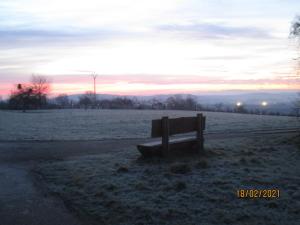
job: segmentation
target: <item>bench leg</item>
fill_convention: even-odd
[[[169,152],[169,121],[168,117],[163,117],[162,120],[162,152],[163,156],[168,156]]]
[[[204,151],[204,143],[203,130],[205,121],[203,120],[205,119],[202,114],[197,114],[197,143],[198,147],[197,145],[198,151],[199,153],[203,153]]]

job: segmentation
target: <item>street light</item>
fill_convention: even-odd
[[[236,105],[238,107],[242,106],[244,104],[241,102],[237,102]]]
[[[268,102],[266,101],[262,101],[261,103],[262,111],[261,109],[261,114],[266,114],[266,110],[268,105]]]

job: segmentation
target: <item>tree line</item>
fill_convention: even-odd
[[[66,94],[61,94],[54,98],[49,98],[51,87],[49,80],[43,76],[32,76],[31,81],[26,84],[17,84],[6,101],[0,98],[0,109],[21,110],[25,113],[27,110],[44,109],[56,109],[79,108],[90,109],[88,108],[115,109],[166,109],[189,110],[196,110],[202,108],[193,97],[189,96],[185,98],[178,96],[171,96],[164,102],[154,99],[147,101],[140,101],[136,98],[118,97],[110,99],[97,99],[95,94],[89,91],[80,96],[78,100],[73,100]]]
[[[62,94],[50,101],[50,104],[59,108],[73,108],[96,109],[94,108],[103,109],[158,109],[162,110],[166,109],[187,110],[197,110],[203,107],[191,96],[185,97],[177,96],[173,96],[169,97],[166,101],[161,101],[154,98],[150,100],[146,101],[139,100],[136,98],[120,97],[116,97],[109,99],[96,99],[92,92],[88,92],[83,95],[81,95],[77,101],[71,100],[66,94]]]
[[[242,104],[243,105],[237,105],[220,103],[207,105],[200,104],[194,96],[190,95],[185,96],[179,95],[170,96],[164,100],[154,98],[147,100],[143,100],[136,98],[120,97],[116,97],[108,99],[97,99],[95,94],[89,91],[82,95],[76,100],[66,94],[61,94],[54,98],[49,98],[51,87],[49,80],[45,77],[41,76],[32,76],[30,84],[17,84],[14,90],[12,90],[8,100],[5,101],[0,98],[0,109],[21,110],[25,113],[27,110],[42,109],[66,109],[70,108],[87,109],[142,109],[165,110],[191,110],[196,111],[200,110],[204,111],[223,112],[245,113],[250,114],[286,115],[300,116],[300,101],[295,101],[294,112],[288,113],[284,113],[272,110],[268,110],[257,107],[253,107]]]

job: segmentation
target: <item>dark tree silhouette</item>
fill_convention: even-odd
[[[79,100],[79,104],[80,106],[84,106],[85,109],[89,108],[87,107],[92,107],[92,106],[94,102],[94,93],[90,91],[87,91],[84,95],[80,96]]]
[[[33,75],[31,80],[32,86],[31,84],[33,92],[37,99],[37,105],[40,107],[46,105],[47,101],[47,96],[50,91],[50,83],[46,76],[39,76]]]
[[[66,108],[70,106],[70,102],[69,97],[67,94],[61,94],[59,95],[54,99],[56,104],[61,108]]]
[[[7,109],[7,101],[3,100],[3,99],[0,95],[0,109]]]
[[[16,86],[16,90],[13,90],[9,99],[9,107],[12,109],[21,109],[25,112],[28,109],[34,109],[41,108],[47,104],[47,96],[50,90],[50,84],[47,78],[42,76],[34,76],[32,77],[32,81],[31,83],[26,85],[24,84],[19,84]]]
[[[291,27],[290,36],[296,38],[298,51],[297,65],[296,78],[296,79],[300,79],[300,56],[299,58],[300,52],[300,16],[297,16],[292,23]],[[300,116],[300,99],[298,99],[294,104],[294,109],[296,113],[297,116]],[[300,93],[299,94],[300,96]]]
[[[116,98],[109,100],[108,99],[99,101],[101,108],[110,109],[131,109],[135,108],[136,104],[135,101],[132,100],[128,98],[116,97],[118,98]]]
[[[247,113],[247,111],[244,105],[236,105],[234,109],[234,112],[239,113]]]
[[[17,90],[12,92],[12,93],[9,99],[9,104],[10,108],[15,109],[22,109],[24,113],[27,109],[31,109],[38,105],[38,103],[37,96],[35,95],[31,86],[28,86],[28,87],[21,84],[18,84],[17,86]]]
[[[184,110],[196,110],[197,108],[197,103],[195,99],[190,96],[186,97],[188,98],[183,98],[183,97],[179,95],[174,95],[176,96],[172,96],[167,99],[166,102],[167,109]]]

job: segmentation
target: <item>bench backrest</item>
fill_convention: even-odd
[[[202,127],[201,128],[203,131],[205,128],[205,117],[200,114],[196,117],[184,117],[168,119],[169,133],[169,135],[172,135],[186,133],[196,131],[198,131],[199,127],[198,129],[199,123],[200,123]],[[153,138],[162,137],[163,135],[163,119],[159,119],[155,120],[152,120],[152,126],[151,137]]]

